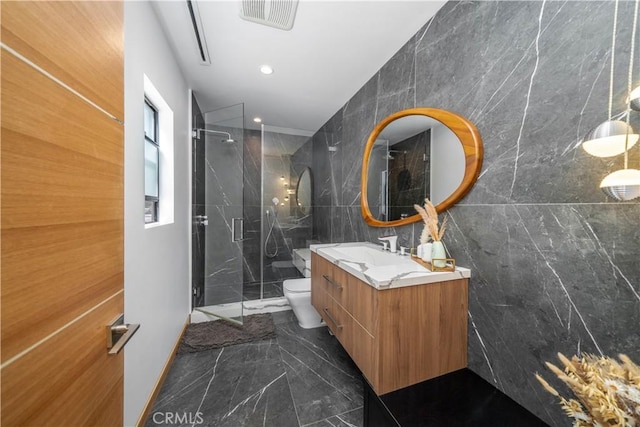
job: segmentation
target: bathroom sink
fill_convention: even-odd
[[[352,246],[348,247],[338,247],[334,248],[335,251],[344,256],[345,261],[352,261],[365,264],[370,268],[381,266],[386,266],[395,265],[399,263],[403,263],[408,260],[398,257],[400,256],[385,252],[380,249],[367,246]]]
[[[374,287],[379,289],[385,288],[415,285],[470,277],[470,270],[465,268],[457,267],[455,271],[449,272],[432,272],[411,259],[408,255],[402,255],[382,250],[380,246],[369,242],[354,242],[350,243],[311,245],[310,250],[314,252]]]

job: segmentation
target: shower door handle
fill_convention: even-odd
[[[240,241],[244,239],[244,219],[242,218],[232,218],[231,233],[232,231],[231,241],[234,242]],[[237,236],[236,229],[236,225],[238,221],[240,224],[240,228],[239,237]]]
[[[200,225],[207,226],[208,224],[208,216],[206,215],[197,215],[194,217],[194,221],[196,225]]]

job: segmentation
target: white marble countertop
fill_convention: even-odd
[[[351,243],[315,244],[310,246],[310,250],[335,264],[376,289],[386,289],[425,284],[471,277],[470,276],[470,269],[456,266],[455,272],[432,272],[411,259],[409,255],[401,255],[382,250],[381,246],[368,242],[349,242]]]

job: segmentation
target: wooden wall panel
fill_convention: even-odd
[[[123,85],[123,27],[122,6],[120,2],[108,1],[44,2],[35,7],[28,1],[2,2],[2,41],[82,94],[119,119],[124,120]]]
[[[6,426],[64,426],[117,425],[122,423],[123,402],[121,397],[122,385],[123,356],[107,356],[104,326],[116,315],[123,312],[123,293],[120,293],[61,332],[2,370],[2,400],[1,425]]]
[[[26,346],[33,344],[123,287],[123,128],[118,123],[13,56],[2,51],[2,159],[2,357],[4,361]]]

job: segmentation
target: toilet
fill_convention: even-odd
[[[288,279],[283,282],[283,287],[284,295],[292,309],[301,327],[307,329],[320,327],[326,325],[311,303],[311,256],[310,249],[295,249],[293,255],[293,263],[296,267],[305,277],[298,279]]]

